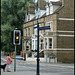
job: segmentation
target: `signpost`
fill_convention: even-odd
[[[37,37],[37,41],[38,39],[37,44],[37,74],[35,75],[40,75],[39,72],[39,59],[40,61],[39,56],[39,24],[37,20],[37,34],[38,32]]]

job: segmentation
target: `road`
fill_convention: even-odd
[[[72,68],[68,68],[59,66],[55,65],[57,66],[53,66],[53,63],[52,65],[48,63],[40,63],[40,72],[47,73],[55,73],[59,75],[74,75],[74,69]],[[26,62],[22,60],[16,60],[16,71],[35,71],[36,73],[36,70],[37,66],[36,68],[37,65],[36,64],[38,63],[36,62]],[[14,59],[11,65],[11,71],[14,71]],[[5,61],[1,61],[1,64],[7,63]],[[68,65],[67,63],[66,65]]]

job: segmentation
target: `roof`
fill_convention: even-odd
[[[56,13],[61,10],[64,6],[63,4],[62,6],[61,6],[57,9],[55,10],[53,14]]]

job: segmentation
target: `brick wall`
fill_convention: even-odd
[[[64,50],[61,50],[57,51],[57,59],[58,57],[57,62],[70,63],[74,63],[74,51],[70,50],[72,51],[65,51],[67,50],[62,51]]]

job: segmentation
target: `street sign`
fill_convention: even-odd
[[[39,27],[39,30],[46,30],[51,29],[50,26],[49,24],[49,26]],[[37,28],[36,26],[35,28]]]

